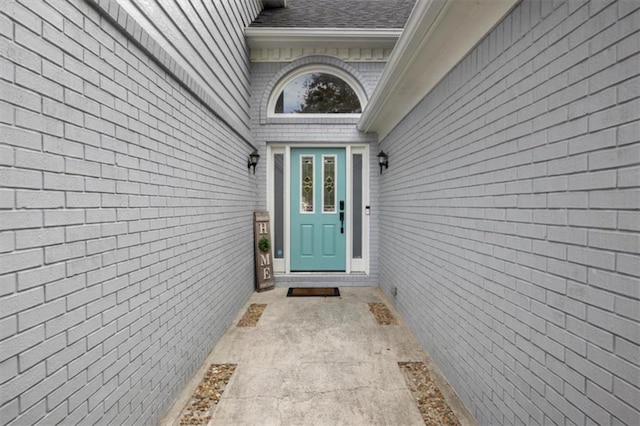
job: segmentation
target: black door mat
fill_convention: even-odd
[[[290,287],[288,290],[287,297],[340,297],[339,287],[311,287],[307,288],[303,287]]]

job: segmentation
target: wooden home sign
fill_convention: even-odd
[[[255,255],[256,273],[256,291],[261,291],[273,289],[275,285],[275,280],[273,272],[272,242],[270,234],[270,229],[269,216],[268,212],[254,212]]]

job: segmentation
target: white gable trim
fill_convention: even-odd
[[[518,0],[418,0],[410,16],[404,31],[391,55],[379,83],[361,117],[358,124],[358,129],[365,132],[376,132],[381,140],[390,132],[485,35],[508,13]]]
[[[299,48],[285,47],[276,48],[254,49],[250,49],[250,62],[288,62],[308,56],[319,55],[335,57],[346,62],[386,62],[390,56],[393,48],[361,48],[357,47],[326,48],[328,47]]]

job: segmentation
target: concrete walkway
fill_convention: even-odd
[[[379,326],[368,308],[367,302],[384,302],[393,312],[393,306],[377,288],[354,288],[341,288],[341,297],[286,298],[286,287],[254,294],[208,357],[201,369],[185,389],[163,421],[165,425],[178,424],[180,413],[208,366],[213,363],[236,363],[237,368],[213,413],[212,425],[424,425],[423,421],[398,365],[397,361],[422,361],[427,363],[439,387],[462,425],[471,425],[475,422],[434,368],[428,357],[399,318],[399,326]],[[237,322],[251,303],[264,303],[268,305],[256,327],[235,327]]]

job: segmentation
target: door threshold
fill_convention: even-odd
[[[291,272],[287,273],[283,272],[275,272],[275,277],[282,276],[327,276],[325,275],[334,276],[343,276],[362,275],[366,275],[366,273],[361,271],[354,271],[349,273],[345,272],[327,271],[318,271],[310,272],[306,271],[304,272],[300,271]]]

